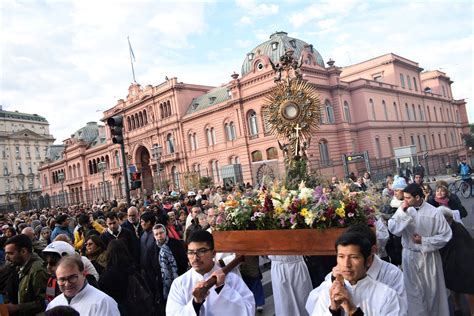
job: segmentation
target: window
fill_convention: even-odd
[[[406,113],[406,117],[409,122],[411,119],[410,111],[408,107],[408,105],[409,104],[405,103]]]
[[[240,158],[237,156],[231,156],[229,162],[230,160],[230,164],[240,164]]]
[[[421,106],[422,105],[418,105],[419,115],[420,120],[423,121],[425,120],[423,110]]]
[[[417,135],[417,141],[418,141],[417,145],[417,149],[419,150],[423,150],[422,144],[421,142],[420,135]]]
[[[384,100],[382,100],[382,105],[384,112],[385,120],[388,121],[388,115],[387,108],[386,104]]]
[[[442,87],[442,93],[445,98],[446,96],[446,92],[444,84]]]
[[[216,139],[216,136],[214,128],[212,127],[211,129],[212,143],[214,146],[217,142]]]
[[[236,139],[235,127],[233,122],[230,122],[225,124],[225,128],[227,139],[227,140],[231,141]]]
[[[325,103],[325,110],[327,119],[327,123],[331,123],[330,124],[335,122],[333,106],[331,104],[329,100],[326,100]]]
[[[381,73],[376,73],[378,74],[373,74],[372,76],[373,80],[379,82],[383,82],[383,74]]]
[[[251,110],[252,111],[249,111],[247,119],[248,119],[248,123],[250,136],[257,136],[258,134],[258,128],[257,115],[255,111]]]
[[[415,110],[415,106],[416,105],[412,104],[412,110],[413,118],[416,122],[417,119]]]
[[[399,121],[399,116],[396,102],[394,102],[393,105],[394,111],[396,116],[396,120]]]
[[[167,146],[168,152],[169,154],[173,154],[175,152],[175,148],[174,141],[172,134],[171,133],[167,135]]]
[[[195,134],[190,133],[188,136],[191,150],[195,150],[196,149]]]
[[[418,91],[417,82],[416,81],[416,77],[413,77],[413,83],[415,91]]]
[[[401,86],[404,90],[405,87],[405,83],[403,74],[400,74],[400,78]]]
[[[28,146],[25,147],[26,151],[26,158],[29,159],[31,158],[30,149],[30,147]]]
[[[219,162],[217,160],[213,160],[212,162],[211,160],[211,168],[212,176],[214,180],[216,183],[220,182],[220,177]]]
[[[330,162],[329,157],[329,153],[328,144],[326,140],[321,140],[319,143],[320,158],[321,164],[322,165],[324,166],[329,165]]]
[[[431,121],[432,120],[431,117],[431,112],[429,106],[427,106],[427,108],[428,120]]]
[[[263,157],[261,151],[257,150],[258,151],[253,151],[251,154],[252,162],[256,162],[264,160],[263,159]]]
[[[403,145],[403,137],[401,136],[397,137],[399,138],[399,146],[402,147]]]
[[[120,159],[119,156],[119,152],[117,151],[115,151],[114,155],[115,159],[115,163],[117,168],[121,167]]]
[[[18,162],[17,165],[18,174],[23,174],[22,170],[22,166],[21,162]]]
[[[180,188],[180,184],[179,173],[176,166],[173,166],[171,169],[171,173],[173,181],[174,187],[176,188]]]
[[[276,50],[278,47],[278,42],[272,42],[271,44],[272,50]]]
[[[430,135],[432,136],[432,148],[435,149],[436,149],[436,145],[435,138],[434,134]]]
[[[267,160],[278,159],[278,152],[276,148],[275,147],[271,147],[266,150]]]
[[[369,104],[372,114],[372,119],[375,120],[376,120],[376,116],[375,107],[374,103],[372,99],[369,99]]]
[[[41,159],[40,154],[39,146],[35,146],[35,158],[37,159]]]
[[[208,145],[209,146],[215,145],[215,135],[214,128],[207,128],[206,130],[206,134]]]
[[[437,122],[438,121],[437,110],[436,112],[436,107],[432,108],[434,109],[435,121]]]
[[[7,161],[6,163],[5,161],[3,164],[3,172],[4,176],[9,176],[8,165]]]
[[[28,174],[32,174],[33,173],[32,164],[30,161],[28,164]]]
[[[459,112],[460,111],[456,110],[456,117],[457,123],[460,123],[461,121],[460,117]]]
[[[449,147],[447,135],[445,132],[444,135],[445,143],[446,147]]]
[[[346,122],[351,123],[351,118],[349,105],[347,101],[344,101],[344,106],[343,104],[344,110],[344,114]]]
[[[19,146],[15,146],[15,154],[17,159],[21,158],[20,157],[20,148]]]
[[[380,159],[381,157],[382,159],[382,153],[381,149],[380,142],[379,138],[375,138],[376,150],[376,158]]]
[[[414,136],[412,136],[414,135],[410,136],[411,141],[411,145],[416,145],[415,142]]]
[[[412,89],[411,82],[409,75],[406,76],[407,80],[408,89],[411,90]]]
[[[441,149],[443,147],[442,142],[441,134],[438,134],[439,145]]]
[[[392,139],[389,135],[389,137],[387,137],[387,141],[389,146],[390,154],[390,156],[393,156],[394,155],[393,146]]]
[[[6,151],[4,146],[0,146],[0,148],[1,154],[3,159],[6,159]]]

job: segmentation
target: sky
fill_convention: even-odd
[[[454,81],[452,86],[454,99],[466,99],[469,121],[474,122],[473,65],[474,61],[473,6],[472,1],[311,1],[301,0],[260,1],[252,0],[221,1],[83,0],[0,0],[0,102],[4,110],[38,114],[45,117],[50,125],[50,132],[59,144],[90,121],[99,121],[104,111],[116,105],[118,99],[125,99],[133,79],[127,37],[129,37],[135,58],[134,65],[136,81],[142,85],[159,85],[168,77],[177,77],[179,82],[217,86],[230,82],[233,71],[239,73],[246,54],[276,31],[283,31],[314,46],[322,56],[325,62],[331,58],[341,67],[360,62],[391,52],[417,62],[426,70],[442,70]]]

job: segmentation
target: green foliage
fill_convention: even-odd
[[[287,165],[287,169],[285,183],[285,187],[291,190],[297,189],[302,181],[309,187],[316,187],[320,182],[314,175],[310,175],[307,163],[307,159],[301,158],[303,159],[295,160],[291,165]]]
[[[465,142],[467,148],[468,147],[473,147],[474,149],[474,134],[463,134],[463,136],[462,137]]]
[[[210,177],[208,177],[204,176],[199,179],[199,187],[202,188],[211,187],[213,184],[213,179]]]

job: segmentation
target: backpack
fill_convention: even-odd
[[[126,304],[129,312],[128,315],[146,316],[153,315],[153,296],[146,283],[143,277],[139,273],[135,272],[130,274],[128,278],[128,284]]]
[[[469,178],[470,172],[471,174],[470,166],[467,164],[460,164],[460,174],[463,179],[465,178]]]

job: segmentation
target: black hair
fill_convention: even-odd
[[[115,219],[119,220],[118,219],[117,213],[110,211],[105,214],[105,219],[109,219],[111,220]]]
[[[98,247],[104,251],[106,250],[106,246],[104,242],[102,240],[98,234],[90,234],[85,238],[85,242],[86,244],[88,240],[92,240]]]
[[[124,241],[119,239],[116,239],[109,242],[107,249],[107,261],[106,268],[109,269],[112,267],[128,267],[133,266],[134,263],[129,251]]]
[[[68,219],[68,215],[64,214],[56,216],[56,224],[61,225]]]
[[[45,312],[45,315],[48,316],[80,316],[80,313],[78,312],[73,308],[69,306],[57,306]]]
[[[11,237],[6,241],[5,246],[9,244],[14,244],[17,250],[19,251],[23,248],[26,248],[29,253],[33,252],[32,251],[32,243],[31,239],[27,236],[23,234],[19,234]]]
[[[407,186],[403,191],[404,193],[408,193],[412,195],[414,197],[418,196],[421,198],[425,197],[424,196],[422,188],[417,184],[416,183],[412,183],[408,185]]]
[[[214,249],[214,242],[212,234],[207,231],[200,229],[193,231],[187,240],[187,245],[188,245],[192,242],[206,242],[210,249]]]
[[[359,246],[360,251],[363,255],[365,262],[372,252],[372,247],[370,242],[365,235],[358,232],[345,232],[336,240],[335,247],[337,252],[338,246],[343,246],[354,245]]]
[[[74,266],[77,267],[80,272],[83,272],[85,268],[81,258],[79,255],[72,255],[70,256],[63,256],[60,261],[59,260],[58,267],[61,265],[62,265],[70,267]]]
[[[354,224],[356,225],[349,226],[347,230],[345,231],[348,233],[357,233],[363,235],[368,239],[372,246],[375,246],[377,243],[376,234],[373,229],[371,229],[368,225],[364,224]]]
[[[144,221],[145,222],[151,222],[151,223],[153,226],[156,222],[156,217],[153,213],[149,212],[146,212],[142,214],[140,219]]]
[[[81,214],[78,218],[78,223],[81,225],[87,224],[91,221],[90,220],[89,216],[85,214]]]

